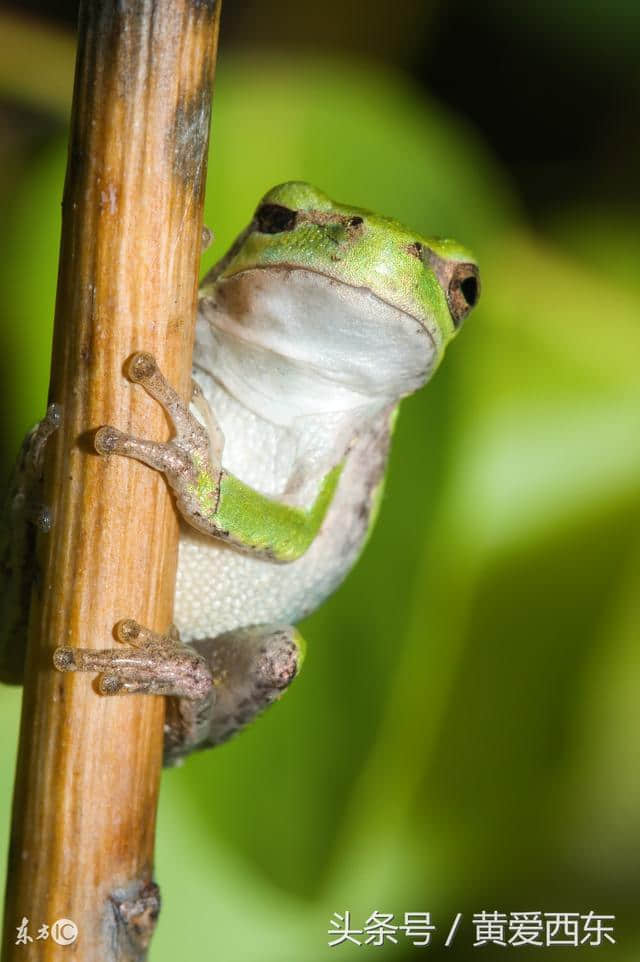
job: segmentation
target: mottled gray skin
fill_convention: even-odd
[[[300,657],[299,649],[290,625],[242,628],[218,636],[212,646],[210,639],[193,642],[192,646],[208,664],[212,679],[212,690],[207,698],[195,700],[180,697],[168,701],[165,735],[165,764],[175,764],[184,756],[186,747],[201,749],[221,744],[249,723],[256,715],[279,697],[297,674]]]
[[[43,462],[46,442],[60,424],[60,412],[57,405],[51,405],[44,419],[28,433],[23,443],[10,479],[6,498],[0,521],[0,583],[3,587],[0,597],[0,681],[11,684],[21,684],[24,670],[27,625],[31,593],[38,581],[35,554],[35,542],[38,531],[45,533],[51,529],[50,513],[42,503],[41,488]]]

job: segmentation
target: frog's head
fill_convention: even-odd
[[[250,224],[204,284],[203,298],[212,293],[223,316],[210,317],[215,325],[291,360],[311,367],[333,381],[367,397],[396,399],[417,389],[432,375],[445,349],[480,296],[479,271],[472,254],[454,241],[422,237],[394,220],[331,201],[326,195],[306,183],[290,182],[273,188],[261,200]]]

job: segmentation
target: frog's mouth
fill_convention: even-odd
[[[384,301],[367,288],[356,287],[305,268],[281,266],[249,268],[216,283],[215,296],[202,295],[201,308],[210,325],[216,352],[216,377],[221,376],[229,390],[236,395],[240,389],[237,381],[252,382],[251,393],[276,395],[317,410],[342,410],[376,400],[383,402],[396,400],[422,386],[433,371],[441,353],[432,333],[413,316]]]

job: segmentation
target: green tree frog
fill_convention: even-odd
[[[133,437],[109,425],[96,432],[95,446],[100,455],[132,457],[165,474],[182,517],[175,603],[175,628],[162,637],[129,620],[118,627],[119,647],[100,651],[68,647],[57,649],[53,660],[59,671],[98,671],[103,694],[140,692],[169,695],[165,742],[165,759],[171,764],[194,749],[222,743],[282,693],[300,669],[305,645],[292,625],[315,609],[340,583],[359,556],[376,517],[398,401],[426,384],[479,295],[479,271],[471,253],[454,241],[422,237],[391,219],[337,203],[307,183],[289,182],[273,189],[260,201],[252,221],[202,283],[199,298],[191,403],[186,405],[167,382],[152,356],[138,353],[129,362],[127,374],[165,408],[176,434],[167,444]],[[50,413],[29,449],[39,450],[59,412]]]

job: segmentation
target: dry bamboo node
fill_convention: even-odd
[[[61,414],[61,425],[47,444],[44,496],[53,518],[52,532],[38,537],[39,586],[33,590],[5,913],[3,961],[78,959],[89,962],[144,959],[160,906],[153,873],[153,850],[164,719],[163,699],[149,696],[102,697],[91,675],[64,675],[53,670],[52,653],[60,644],[99,648],[114,647],[113,626],[125,617],[163,632],[171,622],[179,526],[167,486],[159,475],[128,459],[99,457],[91,448],[91,434],[104,423],[163,441],[169,425],[157,405],[123,376],[124,362],[136,350],[150,351],[185,398],[189,392],[212,84],[220,3],[186,0],[82,0],[69,152],[65,189],[50,393]],[[35,938],[38,926],[71,919],[79,932],[72,946]],[[30,919],[33,942],[16,945],[16,931],[23,918]]]

